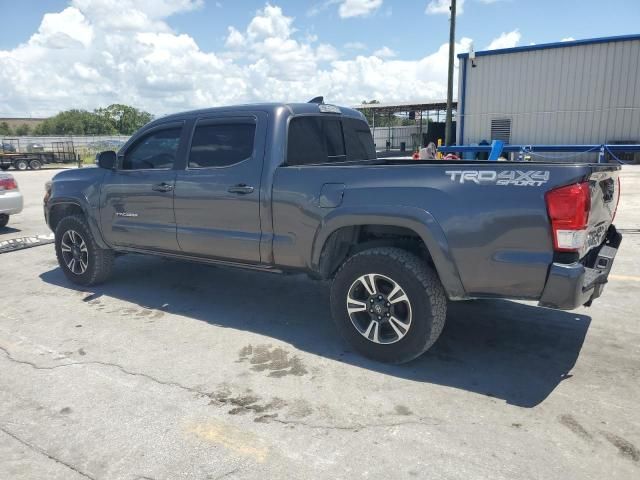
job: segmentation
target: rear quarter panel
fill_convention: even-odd
[[[375,219],[377,212],[395,212],[404,217],[413,211],[416,223],[424,223],[426,218],[434,219],[430,230],[442,231],[442,236],[430,248],[441,249],[434,254],[451,259],[466,296],[491,296],[534,299],[540,297],[553,256],[552,242],[544,195],[551,188],[585,179],[589,173],[588,165],[552,165],[495,163],[485,164],[477,163],[471,164],[382,165],[281,167],[276,170],[273,182],[273,249],[275,263],[288,267],[310,268],[318,237],[324,237],[334,218],[365,210],[371,213],[370,217],[361,219],[363,224]],[[463,180],[451,171],[495,172],[532,171],[550,172],[539,178],[549,178],[539,185],[498,184],[494,181],[477,181]],[[320,193],[324,183],[344,183],[344,195],[341,204],[334,208],[321,208]]]

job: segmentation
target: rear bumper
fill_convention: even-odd
[[[12,190],[0,193],[0,214],[14,215],[20,213],[23,209],[23,197],[20,191],[10,191]]]
[[[553,263],[550,268],[544,290],[538,305],[552,308],[566,310],[574,309],[582,305],[590,306],[592,301],[600,296],[607,281],[618,248],[623,237],[612,224],[608,230],[605,241],[599,248],[596,254],[589,257],[595,259],[585,265],[581,263],[566,264]]]

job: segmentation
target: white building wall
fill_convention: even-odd
[[[570,46],[556,48],[480,56],[475,59],[476,67],[472,67],[470,59],[466,59],[466,91],[464,97],[464,137],[460,143],[461,121],[457,124],[458,143],[471,144],[490,139],[491,118],[512,118],[511,144],[595,144],[620,141],[640,142],[640,39],[621,41]],[[462,100],[462,77],[465,59],[460,60],[459,100]]]

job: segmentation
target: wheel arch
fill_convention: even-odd
[[[387,239],[373,242],[361,242],[360,232],[364,229],[379,228],[390,232],[397,231],[396,239],[405,237],[404,231],[408,234],[407,241],[418,240],[426,250],[431,260],[447,294],[450,299],[464,299],[466,295],[457,268],[453,259],[444,233],[440,225],[429,212],[415,207],[401,206],[369,206],[358,209],[350,209],[346,211],[336,209],[326,216],[316,232],[311,254],[311,269],[323,278],[330,278],[345,259],[363,249],[379,246],[392,246],[391,240]],[[392,244],[398,246],[397,240]]]
[[[51,199],[47,207],[48,211],[47,222],[51,230],[55,233],[56,227],[63,218],[73,215],[79,215],[84,217],[90,230],[90,231],[99,247],[105,249],[109,247],[104,240],[94,217],[89,214],[89,210],[86,205],[76,199],[69,199],[64,198],[60,199]]]

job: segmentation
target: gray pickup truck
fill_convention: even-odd
[[[360,353],[381,361],[401,363],[419,356],[435,342],[443,329],[448,301],[486,297],[536,300],[543,306],[568,310],[587,304],[600,295],[622,237],[612,224],[619,198],[619,165],[587,164],[389,160],[377,159],[369,127],[359,111],[320,103],[299,104],[261,104],[200,110],[163,117],[144,126],[116,153],[102,151],[97,160],[99,167],[60,172],[48,186],[44,204],[46,221],[55,234],[55,248],[60,267],[70,281],[84,286],[102,282],[109,276],[116,253],[141,253],[271,272],[305,272],[316,279],[332,281],[330,300],[336,327]]]

